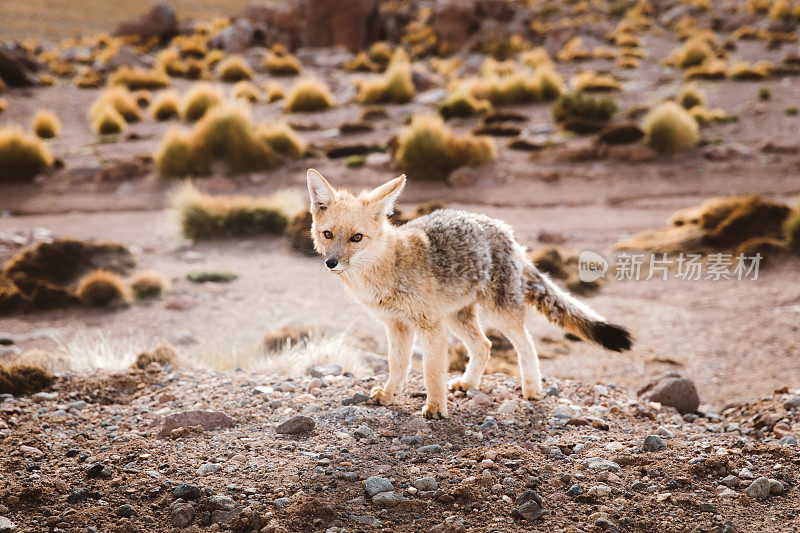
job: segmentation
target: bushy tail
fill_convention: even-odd
[[[531,263],[526,260],[524,271],[524,288],[527,302],[532,305],[550,321],[562,328],[584,339],[595,342],[610,350],[617,351],[630,350],[632,343],[632,339],[630,334],[624,327],[610,323],[590,308],[570,295],[551,281],[547,275],[541,272]]]

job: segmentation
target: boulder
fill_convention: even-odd
[[[176,32],[177,26],[177,18],[174,9],[165,3],[158,3],[144,14],[134,19],[121,23],[115,31],[115,35],[120,36],[136,36],[143,40],[148,40],[155,37],[162,38],[168,37]]]
[[[372,25],[377,20],[378,0],[304,0],[301,5],[302,20],[305,20],[304,37],[304,45],[312,47],[343,46],[353,50],[361,49],[378,38],[377,29]]]
[[[26,52],[22,50],[17,50],[7,46],[0,46],[0,78],[5,84],[15,87],[27,87],[37,85],[37,78],[35,74],[39,67],[37,63],[28,57]]]
[[[691,413],[695,412],[699,406],[699,399],[695,385],[690,379],[682,376],[676,372],[668,372],[649,383],[638,392],[639,396],[647,400],[661,403],[662,405],[674,407],[682,414]]]
[[[454,51],[460,49],[472,35],[478,26],[478,19],[472,4],[454,0],[446,0],[438,4],[432,17],[432,26],[437,38],[446,50]]]

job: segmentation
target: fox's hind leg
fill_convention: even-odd
[[[504,334],[509,338],[517,353],[519,366],[521,374],[523,396],[527,399],[536,399],[541,394],[542,384],[538,356],[535,347],[525,324],[523,318],[513,317],[508,317],[498,325]]]
[[[451,390],[466,390],[478,388],[483,373],[490,354],[491,343],[485,335],[480,325],[476,312],[476,307],[473,305],[462,309],[448,317],[447,324],[451,332],[466,346],[469,356],[469,360],[463,375],[450,381],[448,385]]]

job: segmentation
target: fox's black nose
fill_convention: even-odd
[[[338,260],[334,258],[327,258],[325,262],[326,266],[330,269],[331,269],[335,268],[338,264]]]

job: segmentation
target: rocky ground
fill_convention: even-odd
[[[545,397],[535,402],[521,401],[518,380],[497,374],[485,377],[481,389],[450,396],[451,419],[429,422],[418,416],[424,399],[421,377],[415,372],[399,405],[386,408],[365,403],[366,394],[383,376],[358,379],[339,374],[338,368],[315,368],[310,375],[291,378],[244,373],[179,370],[152,364],[144,371],[66,375],[49,391],[30,398],[6,397],[0,405],[1,426],[0,529],[24,531],[151,531],[191,530],[330,531],[797,531],[800,505],[797,486],[799,461],[794,432],[800,423],[800,396],[784,389],[756,401],[725,410],[680,416],[675,409],[633,398],[612,384],[589,386],[567,380],[547,380]]]

